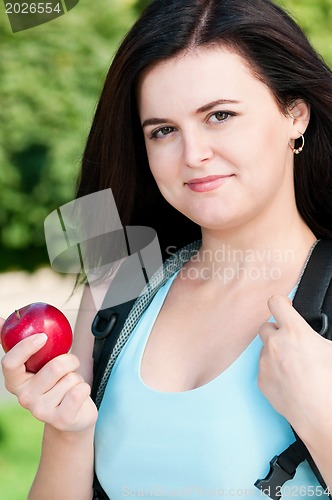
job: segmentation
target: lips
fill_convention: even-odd
[[[209,176],[202,178],[198,178],[190,180],[186,184],[192,191],[197,192],[206,192],[214,190],[218,188],[227,182],[234,174],[229,175],[221,175]]]

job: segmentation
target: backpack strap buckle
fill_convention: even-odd
[[[116,322],[118,314],[114,310],[110,309],[106,309],[104,310],[100,310],[96,315],[93,321],[91,329],[93,334],[96,339],[103,339],[108,336],[111,332]]]
[[[318,334],[324,337],[325,337],[327,332],[328,332],[329,326],[329,319],[327,315],[325,313],[321,312],[321,316],[320,314],[322,325],[321,329]]]
[[[100,310],[96,315],[91,326],[91,330],[95,338],[93,352],[94,365],[95,367],[101,357],[104,344],[106,340],[110,335],[116,323],[118,315],[114,310],[110,309]],[[95,371],[94,376],[95,378]]]
[[[271,499],[276,500],[282,497],[281,488],[283,484],[289,480],[293,479],[295,472],[289,473],[282,468],[278,461],[279,456],[275,456],[270,462],[270,470],[268,474],[265,479],[260,479],[255,482],[255,486],[262,491],[265,495],[268,495]]]
[[[305,320],[311,327],[312,328],[323,337],[327,337],[326,336],[329,330],[329,320],[328,315],[321,311],[317,311],[310,314],[302,314],[302,315]]]

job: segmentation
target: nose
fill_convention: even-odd
[[[183,134],[183,152],[184,162],[187,166],[192,168],[199,167],[205,162],[209,160],[213,157],[213,149],[207,138],[206,134],[202,130],[198,129],[196,130],[190,130]]]

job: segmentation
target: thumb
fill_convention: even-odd
[[[293,332],[297,335],[301,332],[305,332],[311,330],[315,333],[310,326],[300,314],[296,310],[293,306],[291,301],[287,296],[275,295],[268,300],[268,307],[275,321],[275,323],[271,321],[262,325],[259,331],[259,334],[264,344],[267,342],[272,333],[280,332],[282,328],[286,333]]]
[[[305,320],[303,318],[294,308],[291,301],[288,297],[280,295],[273,295],[268,301],[268,305],[269,309],[277,324],[278,328],[290,326],[294,324],[294,322],[306,324]]]

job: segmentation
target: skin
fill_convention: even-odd
[[[201,49],[149,69],[142,77],[139,89],[139,108],[151,170],[160,190],[169,203],[202,227],[202,248],[215,250],[226,242],[234,248],[263,248],[267,241],[274,248],[295,248],[297,255],[302,256],[287,269],[287,265],[282,269],[283,281],[286,274],[291,275],[296,283],[294,271],[303,258],[303,249],[307,253],[315,238],[299,217],[294,198],[293,171],[293,154],[294,140],[304,133],[310,117],[310,111],[304,102],[297,102],[287,115],[282,112],[268,88],[254,77],[248,66],[239,55],[223,50]],[[269,315],[275,315],[277,326],[266,323],[259,331],[264,344],[261,357],[259,376],[259,387],[274,407],[288,419],[307,445],[322,472],[327,483],[331,485],[332,461],[326,443],[332,444],[332,432],[328,425],[332,404],[327,382],[322,391],[316,391],[327,377],[332,383],[332,344],[315,333],[294,309],[285,296],[273,295],[268,301]],[[156,387],[157,366],[162,366],[162,357],[154,363],[158,341],[158,319],[156,333],[152,332],[145,354],[146,364],[142,366],[142,376]],[[188,180],[226,174],[232,176],[213,191],[199,192],[188,189]],[[220,368],[190,383],[194,387],[210,380],[220,372]],[[172,366],[169,358],[165,364],[172,367],[163,379],[170,380],[177,366]],[[200,319],[195,316],[187,342],[193,342],[194,323]],[[240,283],[228,283],[227,292],[231,292]],[[233,358],[226,360],[224,369],[239,355],[238,350]],[[221,290],[209,280],[205,287]],[[159,331],[164,332],[162,311]],[[179,288],[178,298],[186,288],[175,284]],[[167,389],[160,378],[157,387]],[[170,304],[172,297],[171,291],[164,307]],[[242,281],[240,287],[245,290],[248,284]],[[233,101],[210,105],[221,100]],[[197,307],[205,300],[200,296]],[[210,311],[206,303],[203,310]],[[168,331],[173,329],[167,321]],[[208,360],[214,359],[211,351]],[[189,310],[195,311],[192,303]]]
[[[161,390],[186,390],[206,383],[232,364],[257,334],[259,326],[270,318],[267,301],[275,293],[287,295],[296,283],[315,237],[303,222],[297,211],[293,183],[293,143],[305,129],[311,112],[304,102],[294,103],[290,114],[281,111],[267,86],[255,77],[245,61],[238,55],[219,48],[194,51],[150,68],[142,75],[138,90],[138,104],[151,171],[161,192],[170,204],[202,227],[202,245],[198,259],[187,264],[172,286],[150,336],[143,358],[142,375],[146,382]],[[291,251],[298,258],[279,262],[280,280],[272,279],[270,275],[252,280],[249,273],[257,268],[258,262],[240,262],[236,257],[221,263],[215,258],[219,249],[227,247],[244,253],[248,248],[260,255],[267,248]],[[207,181],[205,192],[189,189],[193,180],[227,175],[220,185],[212,186]],[[240,263],[246,273],[240,280],[236,268]],[[230,270],[234,271],[233,279],[222,280]],[[205,279],[216,269],[221,272],[211,279]],[[212,257],[208,263],[203,255],[207,250]],[[196,270],[197,280],[189,279]],[[223,328],[220,332],[220,318],[223,318]],[[205,356],[202,360],[202,344]],[[205,331],[211,332],[206,339]],[[270,148],[272,139],[273,155]]]
[[[259,331],[264,344],[260,365],[259,386],[276,409],[286,416],[310,446],[327,482],[332,482],[329,472],[332,468],[331,458],[324,455],[324,443],[332,441],[331,431],[316,423],[325,421],[328,394],[317,394],[317,370],[319,366],[321,380],[331,377],[331,363],[327,345],[303,321],[285,298],[296,282],[315,238],[297,212],[293,184],[293,141],[305,132],[311,112],[303,101],[296,102],[288,114],[282,113],[268,87],[255,77],[241,57],[222,48],[190,52],[150,68],[142,75],[138,88],[138,105],[152,174],[165,198],[175,207],[202,227],[202,245],[196,261],[189,262],[173,283],[148,341],[141,368],[144,381],[162,390],[184,391],[207,383],[232,363]],[[91,355],[93,339],[88,330],[95,313],[92,297],[86,289],[77,321],[73,351],[50,362],[36,375],[25,373],[23,362],[41,347],[33,343],[38,337],[31,337],[20,342],[3,358],[2,365],[7,387],[32,414],[46,423],[40,467],[29,496],[29,500],[91,498],[93,462],[93,435],[97,412],[89,396],[89,385],[92,375]],[[209,273],[216,264],[224,273],[226,265],[236,268],[237,262],[218,262],[214,257],[218,249],[228,244],[232,249],[262,251],[267,248],[292,251],[297,259],[280,263],[281,278],[277,281],[271,277],[252,280],[248,274],[242,279],[203,278],[203,264]],[[197,192],[197,185],[188,185],[193,179],[228,175],[216,188]],[[211,250],[212,260],[206,264],[203,257],[203,250]],[[272,327],[265,324],[272,312],[278,323]],[[300,351],[304,359],[296,361],[298,369],[291,373],[287,367],[294,365]],[[245,271],[253,269],[257,262],[244,262]],[[280,363],[281,353],[287,353],[287,363]],[[197,279],[188,279],[192,270],[197,271]],[[299,401],[299,386],[307,396]],[[317,351],[314,360],[305,353]],[[236,102],[210,104],[225,99]],[[220,316],[224,319],[225,326],[220,330]],[[319,355],[324,349],[327,353],[318,361]],[[200,335],[203,330],[210,332],[209,336]],[[314,398],[318,404],[308,406]],[[175,342],[171,332],[177,333]]]
[[[200,51],[160,65],[147,72],[141,81],[139,96],[142,124],[152,118],[171,118],[160,125],[146,125],[144,129],[150,168],[159,188],[167,201],[203,228],[203,240],[209,233],[222,231],[224,238],[235,231],[242,238],[242,229],[251,230],[263,221],[269,221],[278,209],[278,215],[294,213],[293,171],[292,167],[293,155],[289,144],[306,129],[306,124],[299,123],[281,113],[268,88],[255,78],[239,56],[226,51]],[[186,183],[194,178],[222,174],[232,175],[221,188],[199,196],[188,188]],[[200,112],[198,110],[220,99],[238,100],[238,104],[219,104]],[[202,63],[206,70],[202,76]],[[222,58],[221,64],[215,63]]]
[[[281,296],[273,296],[269,301],[269,309],[276,320],[276,324],[266,323],[260,329],[259,333],[264,345],[260,356],[259,387],[277,411],[286,417],[291,424],[296,430],[307,447],[326,482],[331,490],[332,480],[331,448],[332,444],[331,423],[332,402],[330,392],[332,377],[331,363],[332,349],[331,341],[323,338],[309,327],[302,317],[297,313],[288,299]]]
[[[88,287],[84,292],[77,322],[72,353],[59,356],[48,363],[36,374],[26,372],[24,364],[29,357],[43,346],[46,340],[45,334],[30,336],[17,344],[2,358],[2,367],[7,389],[17,396],[19,403],[35,417],[45,423],[41,457],[39,467],[28,497],[29,500],[39,499],[62,500],[77,498],[91,500],[92,494],[94,451],[93,444],[94,428],[97,417],[97,410],[90,397],[90,386],[87,382],[91,382],[92,372],[91,360],[92,356],[93,340],[88,327],[96,313]],[[0,327],[4,324],[1,318]]]

